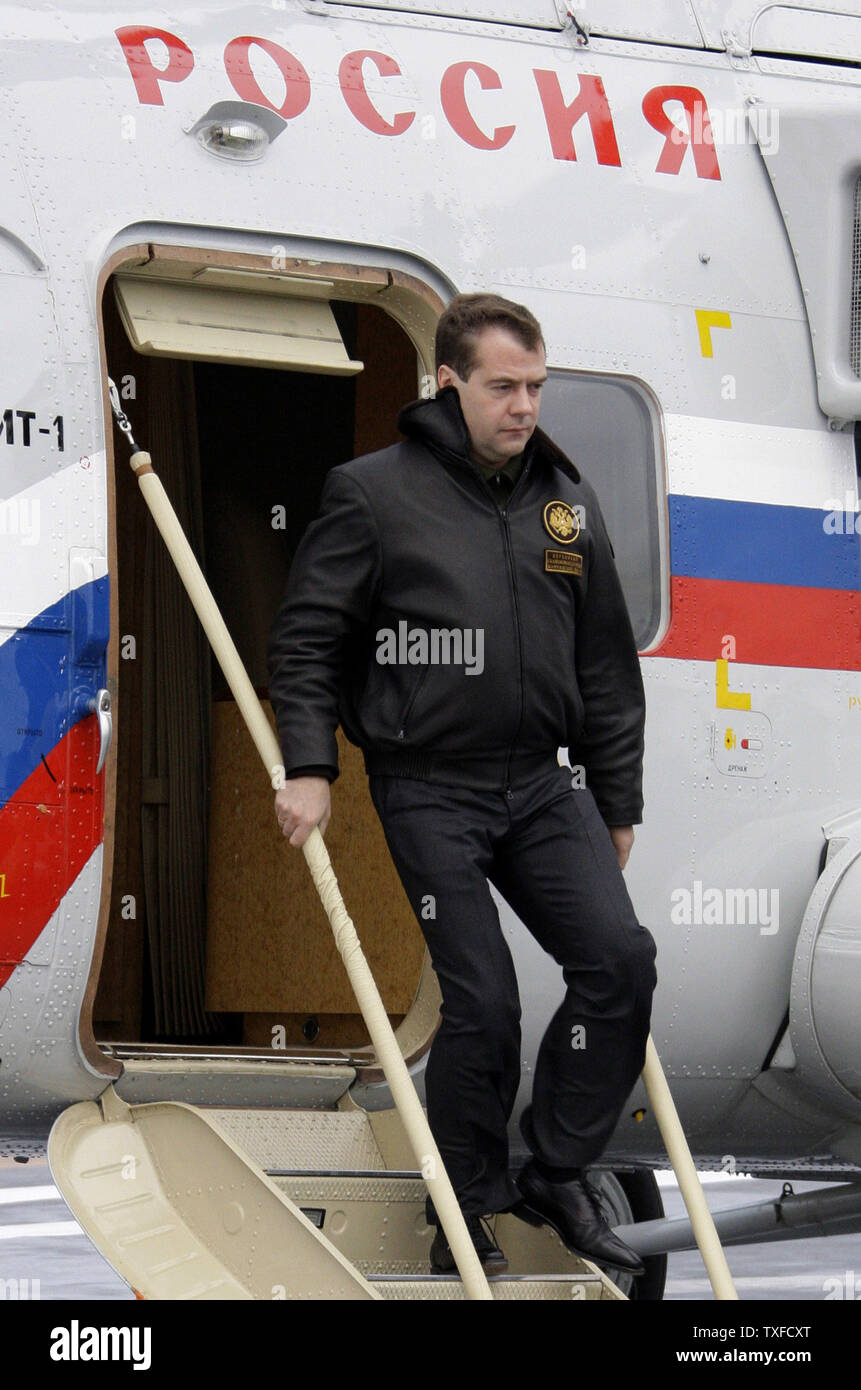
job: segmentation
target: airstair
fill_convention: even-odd
[[[466,1295],[459,1276],[430,1276],[429,1253],[433,1232],[424,1219],[426,1188],[396,1111],[365,1112],[348,1100],[349,1109],[321,1110],[216,1108],[167,1101],[129,1106],[110,1086],[98,1101],[72,1105],[55,1123],[47,1150],[53,1176],[76,1219],[106,1259],[140,1298],[152,1300],[462,1300]],[[548,1228],[534,1228],[508,1214],[495,1217],[495,1235],[508,1257],[509,1271],[488,1281],[495,1300],[624,1300],[624,1295],[596,1265],[572,1255]]]

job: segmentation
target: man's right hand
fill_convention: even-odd
[[[275,810],[280,828],[291,845],[298,848],[302,846],[315,826],[319,825],[320,832],[324,835],[331,816],[330,784],[325,778],[310,776],[286,780],[283,787],[275,794]]]

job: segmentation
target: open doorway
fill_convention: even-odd
[[[115,678],[116,798],[106,813],[106,854],[112,852],[111,893],[103,914],[104,949],[93,1011],[93,1032],[100,1045],[248,1050],[249,1055],[361,1055],[369,1040],[301,853],[291,849],[277,831],[268,780],[123,456],[117,451],[114,492],[116,628],[112,638]],[[102,303],[106,359],[141,446],[149,450],[267,713],[266,643],[298,541],[316,512],[326,472],[338,463],[397,441],[397,409],[417,394],[422,362],[415,343],[381,304],[392,278],[379,273],[375,283],[339,281],[329,303],[348,358],[363,369],[347,376],[141,353],[132,349],[109,279]],[[423,977],[424,944],[391,862],[368,793],[361,755],[340,733],[341,765],[326,842],[390,1017],[396,1026],[408,1015]],[[177,273],[164,249],[141,268],[164,279],[195,274],[187,254]],[[410,324],[413,339],[432,329],[434,315],[425,302]],[[402,307],[409,293],[400,285],[394,295]],[[409,1052],[420,1042],[413,1028]]]

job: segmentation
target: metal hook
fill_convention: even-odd
[[[131,423],[121,406],[118,390],[113,380],[109,376],[108,381],[108,390],[111,407],[118,427],[126,435],[129,446],[133,453],[139,452],[138,446],[133,436]]]

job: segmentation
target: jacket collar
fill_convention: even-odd
[[[399,430],[408,437],[424,445],[437,457],[461,467],[475,469],[469,456],[470,437],[462,411],[458,392],[454,386],[447,386],[439,391],[434,398],[416,400],[403,407],[397,421]],[[536,427],[524,450],[524,464],[534,459],[542,459],[564,472],[575,482],[580,482],[581,475],[573,463],[540,428]]]

